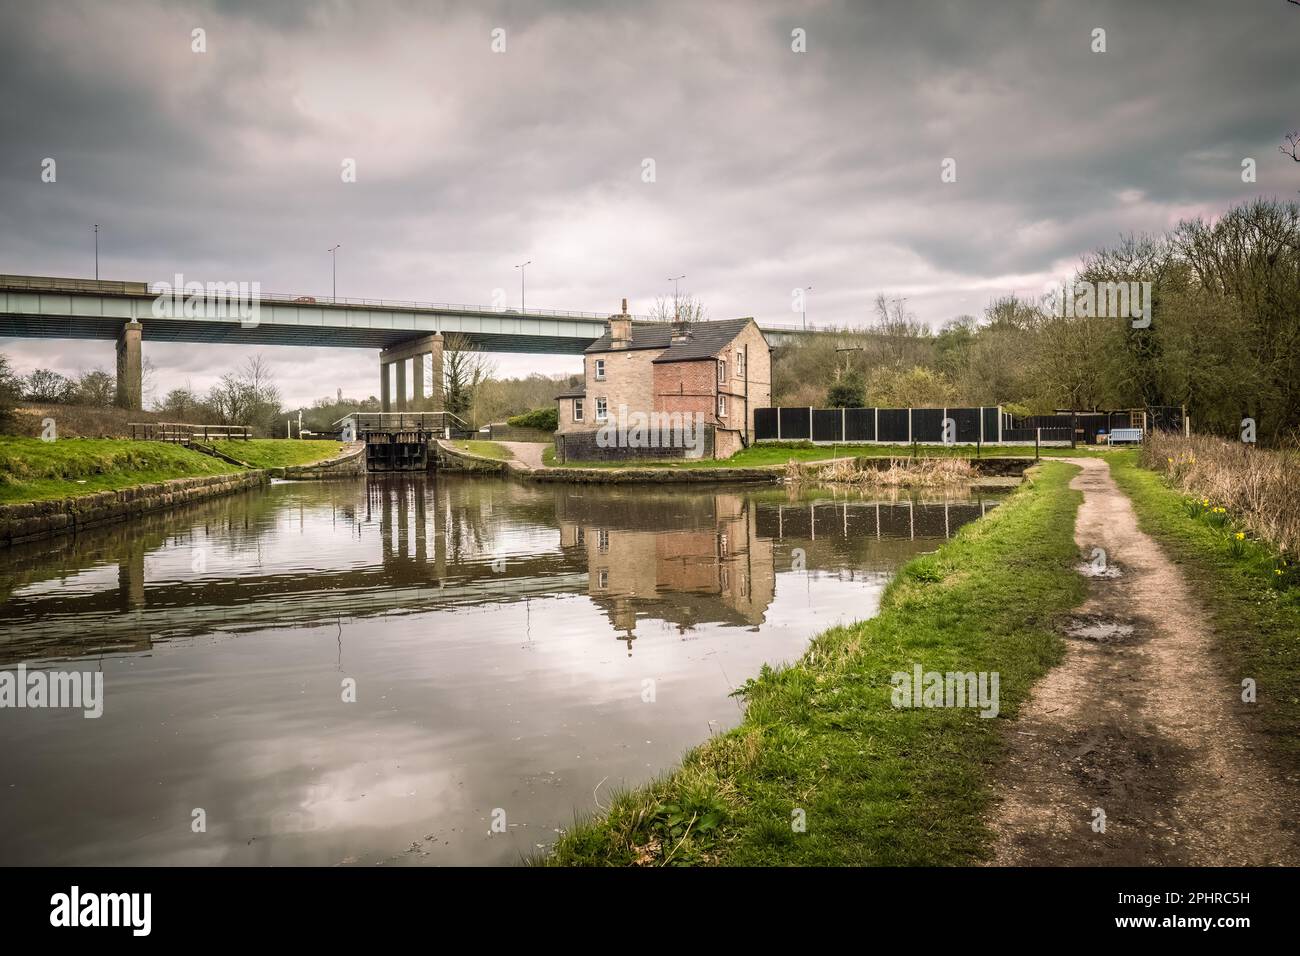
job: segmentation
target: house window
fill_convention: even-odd
[[[579,526],[576,531],[576,543],[579,547],[585,545],[585,527]]]
[[[595,380],[601,381],[605,380],[605,360],[601,359],[596,359],[594,362],[594,374]]]
[[[718,381],[720,385],[726,382],[726,361],[721,358],[718,362]]]
[[[597,546],[599,553],[608,553],[610,544],[610,537],[608,529],[598,529]]]
[[[607,399],[598,397],[595,401],[596,405],[595,417],[597,421],[606,421],[608,417]]]
[[[584,399],[574,399],[573,406],[573,419],[576,423],[584,420]]]
[[[598,588],[603,589],[607,589],[609,585],[609,569],[600,569],[598,572]]]
[[[735,370],[736,378],[742,380],[745,378],[745,352],[738,349],[735,353]]]
[[[718,395],[717,412],[718,417],[723,418],[727,417],[727,404],[726,395]]]

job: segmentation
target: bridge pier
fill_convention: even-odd
[[[381,381],[381,411],[401,411],[413,406],[415,410],[443,411],[443,337],[441,332],[407,341],[380,351]],[[424,383],[423,357],[426,353],[432,356],[431,395],[427,400],[423,397]],[[412,375],[415,401],[408,403],[406,391],[406,365],[408,361],[412,363]],[[392,364],[396,366],[395,396],[390,389],[389,368]]]
[[[117,340],[117,360],[115,405],[126,409],[138,411],[142,409],[142,359],[141,344],[142,326],[139,322],[131,321],[124,324]]]

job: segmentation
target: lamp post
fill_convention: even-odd
[[[94,224],[93,228],[94,232],[94,247],[95,269],[95,279],[99,280],[98,244],[98,236],[99,228],[98,224]]]
[[[514,266],[521,271],[521,313],[526,311],[526,266],[532,263],[530,259],[524,263]]]
[[[807,328],[806,323],[806,308],[807,296],[805,296],[803,300],[802,319],[802,327],[805,332]],[[811,292],[813,288],[812,285],[804,288],[806,292]]]
[[[331,252],[332,260],[332,300],[337,300],[337,289],[336,272],[337,258],[336,253],[341,244],[337,244],[326,251]]]
[[[679,276],[669,277],[668,280],[674,282],[674,322],[680,322],[679,299],[679,281],[685,278],[685,274]]]

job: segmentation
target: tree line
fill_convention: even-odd
[[[1275,443],[1300,437],[1300,206],[1290,201],[1259,199],[1233,207],[1217,219],[1189,218],[1163,234],[1126,237],[1085,257],[1073,278],[1074,288],[1090,291],[1112,283],[1150,283],[1150,319],[1098,315],[1097,303],[1078,300],[1078,309],[1062,308],[1047,298],[999,297],[978,317],[962,314],[933,331],[916,319],[903,299],[879,295],[866,330],[846,330],[775,351],[774,402],[787,405],[844,406],[1000,405],[1020,414],[1043,414],[1058,409],[1101,410],[1185,405],[1196,430],[1235,437],[1244,418],[1254,419],[1260,440]]]

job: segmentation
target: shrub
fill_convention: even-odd
[[[558,427],[558,408],[554,406],[535,409],[525,413],[508,418],[507,424],[514,427],[531,428],[547,431],[555,431]]]

